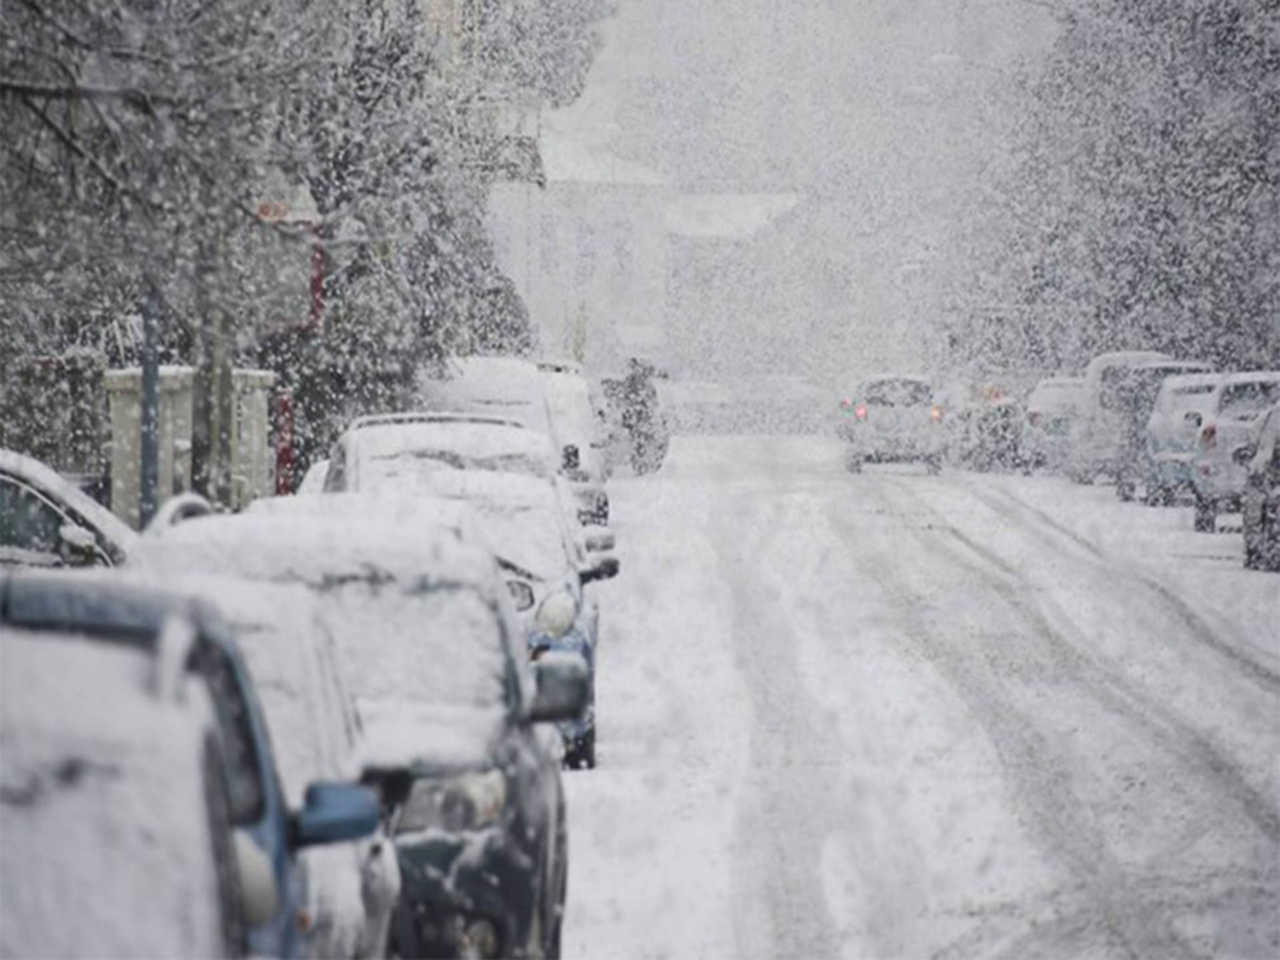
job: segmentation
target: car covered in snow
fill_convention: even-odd
[[[595,673],[599,635],[599,609],[594,597],[585,589],[586,584],[618,575],[619,563],[607,550],[587,552],[585,540],[564,519],[554,484],[519,474],[452,472],[433,474],[427,485],[433,496],[470,504],[482,539],[492,548],[501,566],[526,635],[530,654],[536,657],[548,650],[580,654],[588,667],[589,685],[588,703],[582,715],[561,722],[566,766],[596,766]]]
[[[1237,462],[1246,464],[1246,483],[1241,497],[1244,549],[1244,566],[1252,568],[1280,571],[1280,403],[1266,413],[1257,432],[1256,441],[1237,449],[1233,455]]]
[[[51,468],[37,460],[14,451],[0,449],[0,565],[63,566],[114,566],[123,562],[138,535],[131,528]]]
[[[391,951],[402,956],[461,949],[452,932],[482,919],[505,955],[542,952],[558,933],[563,887],[544,887],[542,877],[563,872],[559,756],[551,750],[536,724],[571,719],[585,707],[585,671],[579,659],[551,670],[553,688],[558,674],[573,674],[580,696],[557,709],[539,711],[523,634],[492,552],[462,539],[457,528],[432,529],[370,507],[359,525],[342,509],[326,516],[314,513],[317,498],[295,497],[296,509],[194,518],[149,541],[140,558],[152,570],[196,570],[264,581],[299,584],[309,590],[341,653],[348,686],[365,728],[357,761],[366,783],[382,783],[368,772],[373,756],[382,767],[413,767],[422,776],[455,777],[463,767],[500,796],[499,810],[448,808],[446,818],[426,831],[435,842],[407,855],[396,832],[396,850],[401,869],[401,892],[390,935]],[[368,745],[374,730],[430,729],[424,740],[400,736],[394,752]],[[493,840],[482,848],[495,858],[470,871],[478,851],[469,841],[478,829]],[[408,799],[383,792],[384,811],[393,812]],[[465,871],[466,883],[445,882]]]
[[[225,923],[228,952],[283,957],[301,956],[309,952],[305,929],[298,923],[308,902],[307,873],[298,856],[304,848],[353,840],[371,833],[377,827],[377,802],[368,789],[353,784],[331,781],[311,783],[303,792],[301,806],[291,806],[282,791],[273,743],[255,685],[239,651],[233,627],[208,600],[178,589],[157,586],[150,577],[86,572],[72,575],[36,574],[14,575],[0,582],[0,620],[7,626],[63,632],[139,647],[175,648],[165,634],[179,630],[189,639],[180,663],[185,672],[200,678],[210,700],[216,735],[217,773],[232,853],[218,855],[236,867],[219,877],[234,893],[222,895],[222,903],[235,902],[234,916]],[[95,691],[76,687],[86,712]],[[146,748],[150,741],[143,740],[133,748]]]
[[[862,382],[852,394],[841,401],[841,418],[837,426],[837,435],[848,443],[847,466],[852,472],[860,472],[864,463],[922,461],[933,474],[940,470],[945,447],[942,408],[935,402],[932,384],[923,377],[892,374],[872,377]]]
[[[212,705],[182,677],[190,634],[178,624],[156,636],[134,639],[32,623],[20,591],[0,626],[0,816],[0,952],[7,956],[99,957],[104,956],[198,957],[231,954],[237,947],[234,926],[239,910],[231,885],[220,881],[232,871],[230,829],[218,774]]]
[[[1040,381],[1032,391],[1026,402],[1019,440],[1019,453],[1023,466],[1028,469],[1045,468],[1058,471],[1065,464],[1069,450],[1070,423],[1078,413],[1083,377],[1052,377]]]
[[[1179,493],[1191,491],[1191,462],[1198,433],[1197,427],[1187,415],[1193,412],[1203,415],[1209,408],[1223,375],[1216,372],[1168,376],[1161,383],[1144,430],[1143,482],[1148,502],[1171,503]]]
[[[1092,482],[1099,474],[1116,475],[1125,452],[1123,445],[1128,414],[1123,405],[1123,386],[1132,368],[1157,361],[1170,361],[1168,355],[1155,350],[1111,351],[1097,355],[1087,364],[1080,395],[1079,414],[1072,420],[1069,444],[1068,476],[1080,483]]]
[[[1185,417],[1198,431],[1192,458],[1191,471],[1195,500],[1194,529],[1199,532],[1213,532],[1216,528],[1216,518],[1219,511],[1239,509],[1241,495],[1246,487],[1247,465],[1236,461],[1234,455],[1237,448],[1253,442],[1262,417],[1271,406],[1280,401],[1280,371],[1257,371],[1244,373],[1231,373],[1224,376],[1207,402],[1206,410],[1189,412]]]

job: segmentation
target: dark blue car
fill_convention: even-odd
[[[224,789],[234,857],[223,857],[225,939],[230,953],[283,957],[303,956],[306,952],[306,877],[294,853],[304,846],[352,840],[373,832],[378,825],[378,799],[372,790],[348,783],[316,783],[307,788],[303,810],[289,811],[282,791],[264,715],[230,627],[211,604],[119,574],[22,572],[0,577],[0,622],[21,628],[68,631],[142,645],[154,644],[161,630],[176,618],[189,624],[196,637],[187,666],[206,680],[217,717],[220,761],[217,779]]]

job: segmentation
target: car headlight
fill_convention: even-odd
[[[557,589],[545,597],[538,609],[535,618],[535,624],[540,631],[554,638],[561,637],[571,629],[577,617],[577,601],[567,589]]]
[[[506,779],[500,770],[488,770],[439,780],[423,778],[415,781],[407,798],[396,832],[401,834],[435,827],[451,833],[481,828],[499,822],[506,802]]]

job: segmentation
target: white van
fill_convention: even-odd
[[[1120,404],[1121,385],[1132,368],[1150,362],[1170,359],[1166,354],[1156,351],[1124,351],[1099,354],[1087,365],[1080,394],[1078,416],[1072,421],[1070,434],[1068,474],[1079,483],[1090,483],[1100,472],[1115,475],[1122,452],[1124,420]]]

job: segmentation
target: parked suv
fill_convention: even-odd
[[[1216,517],[1219,510],[1238,510],[1246,479],[1246,465],[1235,461],[1232,455],[1238,447],[1252,442],[1260,419],[1269,407],[1280,401],[1280,370],[1226,374],[1216,389],[1204,414],[1193,410],[1186,417],[1199,431],[1192,464],[1192,475],[1195,497],[1194,529],[1199,532],[1213,532],[1216,528]]]
[[[1280,403],[1269,410],[1262,422],[1256,442],[1237,449],[1234,456],[1239,463],[1247,463],[1247,478],[1242,496],[1244,563],[1245,567],[1280,571]]]
[[[851,472],[860,472],[864,463],[922,461],[931,473],[940,472],[944,446],[941,407],[935,403],[931,384],[921,377],[889,375],[870,378],[861,384],[852,396],[841,401],[843,416],[837,428],[838,435],[848,443],[847,467]]]
[[[1162,360],[1139,364],[1129,369],[1117,382],[1114,398],[1114,407],[1119,413],[1117,420],[1119,434],[1115,466],[1116,494],[1119,499],[1126,501],[1133,499],[1138,483],[1150,473],[1145,461],[1146,449],[1145,430],[1155,406],[1157,396],[1165,379],[1177,375],[1203,374],[1213,371],[1210,364],[1198,361],[1172,361]],[[1154,491],[1148,488],[1144,491],[1147,502],[1154,502]]]

